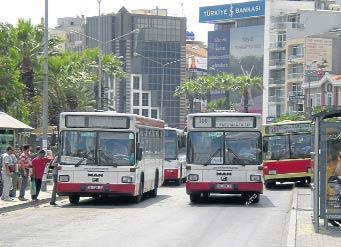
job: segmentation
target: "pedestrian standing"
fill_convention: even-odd
[[[15,150],[11,155],[12,160],[12,164],[10,168],[10,170],[12,173],[12,187],[10,191],[10,197],[15,198],[16,198],[16,192],[18,188],[19,174],[18,165],[18,161]]]
[[[19,196],[19,200],[24,201],[28,200],[25,197],[25,192],[27,187],[29,175],[29,170],[31,166],[30,150],[30,146],[28,145],[24,145],[23,147],[23,151],[20,156],[19,161],[19,172],[22,179],[21,183]]]
[[[31,177],[32,179],[32,183],[35,183],[36,189],[35,194],[32,195],[32,200],[37,200],[41,187],[44,171],[48,163],[49,164],[51,162],[51,158],[45,157],[46,152],[44,150],[40,150],[42,151],[39,151],[38,156],[32,160],[32,173]]]
[[[13,163],[11,155],[13,152],[13,148],[10,146],[6,148],[6,153],[3,154],[2,159],[2,174],[3,188],[3,192],[1,198],[2,200],[7,201],[13,201],[13,200],[9,195],[11,187],[11,180],[12,172],[10,171],[10,167]]]
[[[57,158],[56,156],[52,163],[53,171],[52,176],[53,174],[53,188],[51,198],[50,205],[52,205],[56,206],[57,204],[56,205],[57,188],[58,172],[58,165]]]

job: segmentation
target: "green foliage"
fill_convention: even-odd
[[[299,121],[306,120],[306,117],[302,114],[293,114],[289,115],[289,114],[287,115],[283,115],[277,118],[276,117],[275,123],[289,120],[292,121]]]
[[[34,127],[41,126],[41,114],[43,106],[42,89],[44,79],[43,68],[44,60],[41,52],[43,48],[43,25],[40,24],[36,26],[32,25],[30,21],[24,20],[19,20],[16,26],[0,23],[0,108],[4,111],[24,122]],[[57,45],[61,43],[61,38],[51,38],[49,42],[49,116],[50,124],[57,124],[60,111],[84,110],[95,105],[95,97],[93,91],[94,85],[98,80],[98,49],[89,49],[79,53],[61,53],[56,49]],[[116,57],[111,55],[104,55],[102,58],[102,69],[104,74],[118,78],[124,78],[125,74],[122,68],[122,61]]]

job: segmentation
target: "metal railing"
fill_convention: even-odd
[[[288,74],[288,78],[289,80],[292,79],[303,79],[303,72],[299,72],[301,73],[292,73]]]
[[[285,66],[285,60],[283,59],[271,59],[269,63],[270,66],[278,67],[282,67]]]
[[[304,56],[304,54],[294,54],[296,55],[292,54],[288,56],[288,61],[291,62],[291,60],[296,59],[302,59]]]
[[[269,84],[284,85],[285,83],[285,77],[272,77],[274,78],[269,78]]]
[[[286,47],[286,41],[281,41],[283,42],[278,42],[270,43],[270,49],[285,49]]]

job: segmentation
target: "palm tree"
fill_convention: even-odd
[[[243,76],[238,76],[234,78],[234,83],[233,81],[235,91],[239,91],[243,93],[243,98],[244,112],[248,112],[249,104],[249,99],[250,95],[249,94],[249,90],[253,88],[262,88],[262,78],[257,76],[256,77],[252,77],[247,75],[241,75]]]
[[[14,44],[13,45],[17,52],[20,60],[18,66],[20,70],[21,80],[25,84],[27,92],[26,96],[28,100],[32,99],[35,94],[34,78],[35,72],[35,68],[38,64],[38,55],[42,48],[43,30],[43,25],[33,26],[29,20],[19,19],[17,26],[11,30],[11,34],[14,40]]]
[[[216,88],[219,88],[219,90],[223,91],[225,96],[224,104],[224,108],[228,110],[231,109],[230,92],[235,90],[235,87],[234,82],[235,78],[232,74],[224,73],[220,73],[222,74],[218,74],[215,78],[216,82],[217,83]]]

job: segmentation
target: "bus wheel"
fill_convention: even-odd
[[[306,182],[308,185],[311,184],[311,177],[308,177],[306,181]]]
[[[134,203],[138,203],[142,200],[143,194],[143,189],[144,185],[143,181],[141,181],[139,187],[139,191],[138,195],[133,197],[133,201]]]
[[[159,181],[159,177],[158,172],[156,172],[155,177],[155,183],[154,188],[150,193],[150,197],[153,198],[157,197],[158,187]]]
[[[268,190],[269,189],[273,188],[276,184],[276,182],[265,182],[265,186]]]
[[[254,195],[253,198],[252,202],[254,203],[258,203],[260,198],[260,196],[257,192],[257,194],[252,194]]]
[[[210,193],[206,192],[204,193],[203,194],[203,198],[204,200],[208,200],[210,195]]]
[[[74,195],[70,196],[69,197],[69,201],[72,205],[76,205],[79,204],[80,196]]]
[[[200,201],[201,195],[202,194],[190,194],[190,201],[193,203],[198,203]]]

